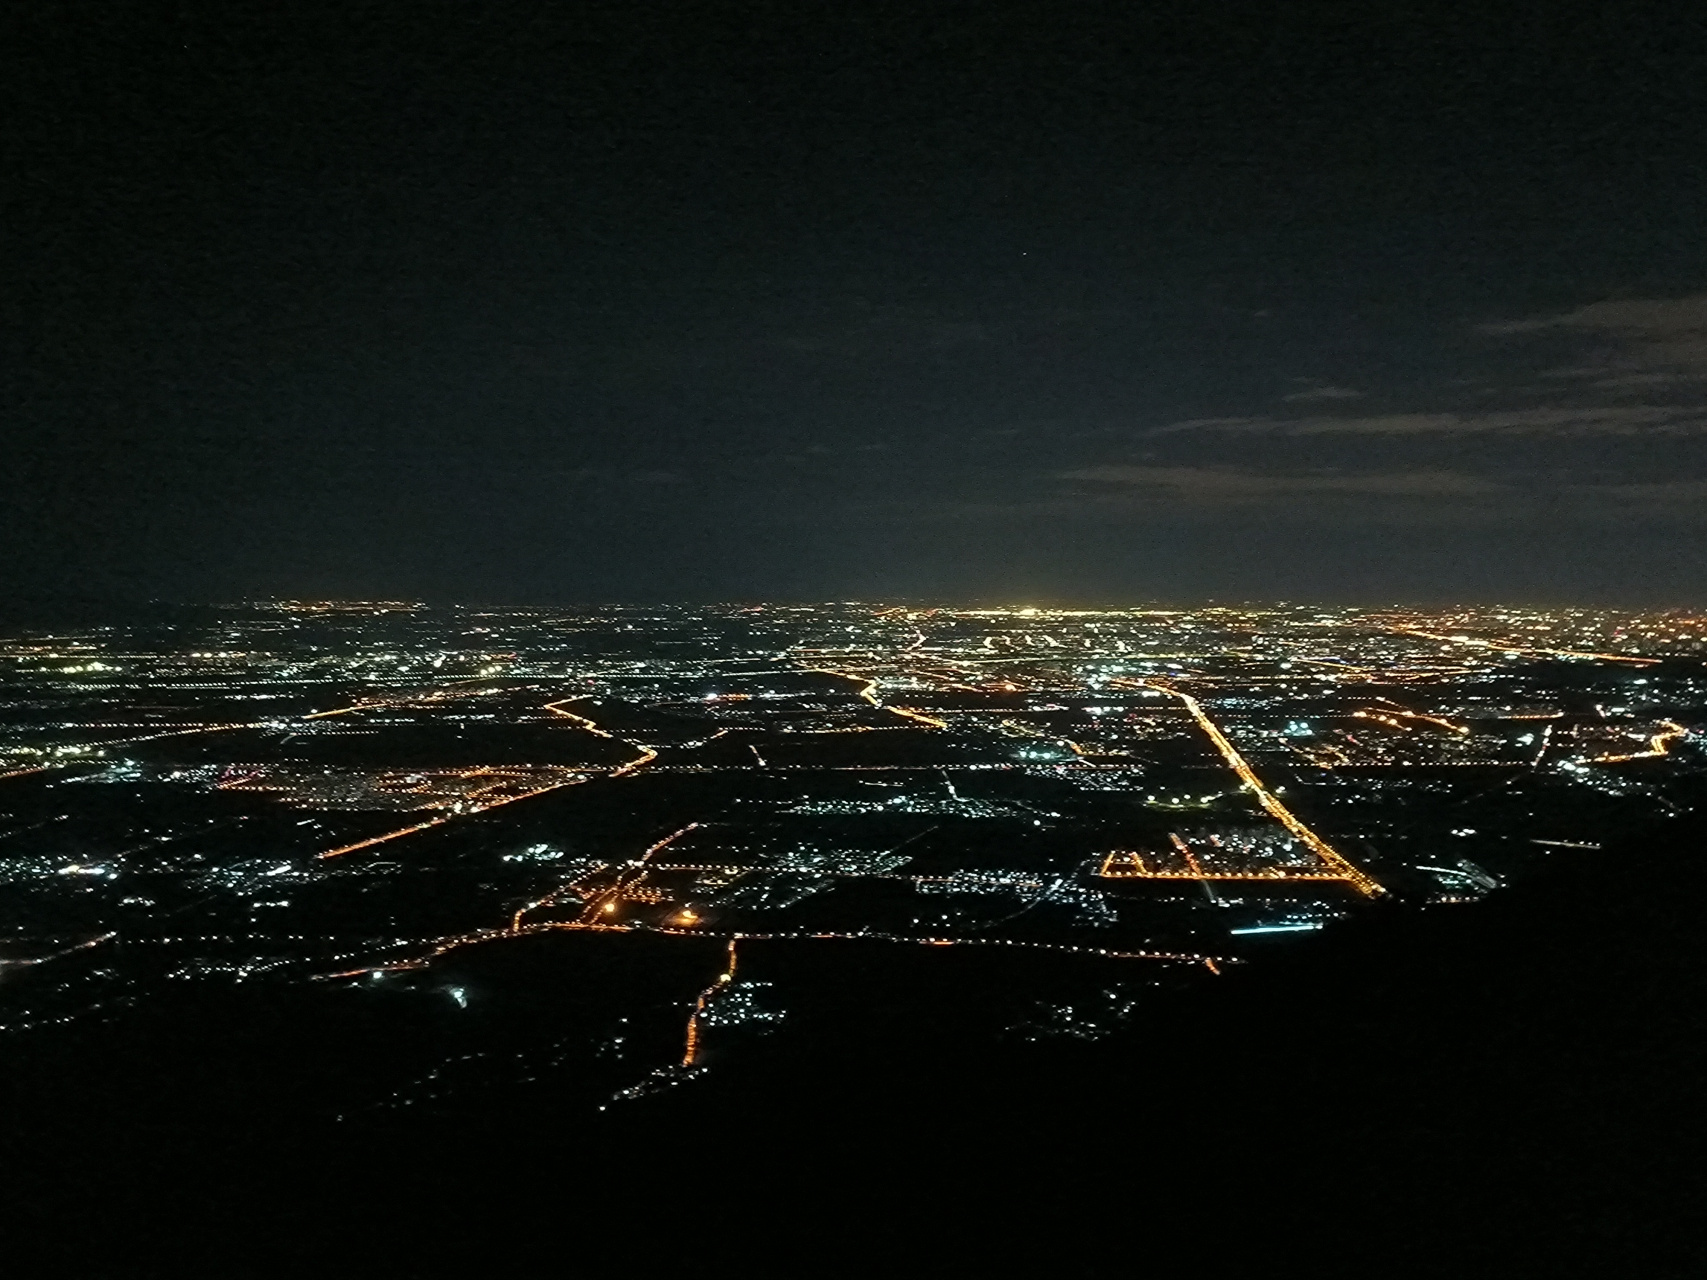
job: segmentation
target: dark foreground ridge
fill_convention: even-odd
[[[815,1272],[867,1253],[900,1274],[993,1259],[1047,1266],[1052,1274],[1130,1274],[1137,1258],[1202,1272],[1287,1260],[1426,1275],[1520,1264],[1532,1275],[1614,1267],[1623,1275],[1679,1274],[1697,1233],[1702,975],[1697,907],[1707,887],[1701,822],[1681,819],[1624,846],[1563,859],[1523,888],[1464,909],[1383,908],[1219,978],[1161,990],[1111,1038],[1029,1040],[1000,1031],[1011,997],[987,962],[969,966],[961,949],[809,948],[824,995],[751,1054],[730,1048],[700,1079],[599,1111],[541,1082],[479,1090],[452,1106],[330,1118],[347,1085],[383,1067],[385,1027],[308,1023],[284,995],[109,1025],[101,1042],[37,1040],[7,1071],[8,1239],[42,1242],[79,1274],[256,1274],[312,1265],[321,1274],[426,1275],[469,1267],[577,1272],[613,1258],[643,1274],[781,1265]]]

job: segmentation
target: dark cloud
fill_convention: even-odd
[[[1587,378],[1600,388],[1643,388],[1674,383],[1707,380],[1707,292],[1674,298],[1621,298],[1592,302],[1561,313],[1525,319],[1491,322],[1476,327],[1486,335],[1561,335],[1598,340],[1589,363],[1548,372],[1551,377]]]
[[[1642,406],[1598,405],[1581,407],[1509,409],[1480,412],[1413,412],[1364,417],[1264,418],[1212,418],[1181,421],[1156,429],[1156,434],[1191,432],[1265,433],[1296,436],[1331,435],[1412,436],[1492,433],[1561,436],[1661,434],[1696,434],[1707,430],[1707,406]]]
[[[1198,503],[1251,503],[1318,495],[1349,495],[1383,497],[1482,497],[1501,492],[1504,486],[1483,478],[1445,470],[1428,470],[1394,473],[1325,474],[1241,471],[1235,469],[1174,466],[1105,465],[1057,472],[1055,478],[1160,492]]]
[[[1322,384],[1281,397],[1287,401],[1335,401],[1361,399],[1365,393],[1354,389],[1328,384]]]

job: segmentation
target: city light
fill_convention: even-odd
[[[355,981],[397,992],[423,981],[459,1010],[474,1003],[463,966],[520,946],[573,948],[662,946],[705,968],[667,1084],[707,1069],[713,1040],[773,1026],[785,1015],[753,973],[806,947],[907,947],[919,956],[992,954],[1221,975],[1263,936],[1318,934],[1378,896],[1453,909],[1517,883],[1540,858],[1593,856],[1639,815],[1675,812],[1689,800],[1674,780],[1697,768],[1707,681],[1707,624],[1691,615],[1584,610],[1364,611],[1301,605],[1188,609],[936,609],[875,605],[474,610],[365,602],[317,602],[215,610],[197,628],[34,636],[0,647],[0,669],[19,711],[0,736],[0,808],[11,803],[0,872],[81,924],[32,942],[4,965],[31,965],[42,1000],[57,999],[54,979],[141,1003],[182,982]],[[1101,1034],[1097,1020],[1061,1014],[1072,1035]],[[15,1014],[18,1025],[62,1016],[45,1005]],[[81,968],[70,960],[99,945],[105,963]]]

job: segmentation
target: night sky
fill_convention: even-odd
[[[1261,3],[827,4],[33,3],[0,19],[4,230],[0,589],[15,598],[222,600],[263,595],[381,596],[488,602],[946,598],[1034,603],[1305,598],[1360,603],[1496,600],[1699,605],[1707,594],[1707,27],[1654,7]]]

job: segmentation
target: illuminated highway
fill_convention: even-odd
[[[1650,738],[1648,750],[1638,752],[1609,754],[1593,757],[1589,763],[1601,764],[1662,757],[1669,754],[1672,743],[1688,736],[1689,730],[1671,720],[1661,721],[1661,731]]]
[[[459,818],[487,812],[498,807],[589,781],[586,770],[567,771],[567,776],[544,786],[458,809],[415,824],[321,852],[318,856],[322,859],[336,857],[366,849],[445,824]],[[546,709],[557,715],[577,721],[582,728],[600,737],[616,740],[614,735],[597,727],[590,719],[562,709],[564,703],[579,699],[565,699],[558,703],[547,704]],[[637,746],[640,755],[634,760],[603,775],[607,780],[626,776],[655,760],[658,754],[650,748]],[[468,770],[469,774],[503,774],[501,769]],[[503,786],[499,781],[490,790]]]
[[[1254,795],[1263,809],[1278,821],[1337,875],[1368,897],[1377,897],[1385,892],[1381,885],[1345,859],[1298,818],[1266,788],[1242,756],[1203,710],[1197,699],[1160,681],[1147,680],[1136,682],[1137,687],[1149,687],[1179,699],[1212,742],[1246,789]],[[1110,681],[1115,684],[1131,684],[1135,682]]]

